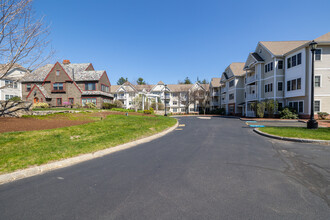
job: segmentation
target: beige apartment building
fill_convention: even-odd
[[[311,96],[312,56],[309,46],[311,40],[306,41],[260,41],[257,45],[255,51],[250,53],[244,66],[246,75],[245,84],[245,102],[244,107],[246,116],[255,117],[251,107],[251,103],[264,100],[271,99],[278,102],[280,107],[289,106],[295,109],[301,118],[308,118],[311,111]],[[328,33],[314,40],[319,44],[315,53],[315,113],[320,112],[330,112],[330,33]]]

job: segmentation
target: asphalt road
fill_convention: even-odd
[[[178,121],[185,126],[157,140],[120,152],[34,177],[28,178],[0,186],[0,219],[48,219],[93,219],[208,219],[330,219],[330,147],[326,146],[275,141],[256,134],[241,121],[237,119],[214,117],[208,120],[195,117],[182,117]]]

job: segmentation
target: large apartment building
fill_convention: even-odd
[[[210,110],[214,110],[220,108],[221,104],[220,89],[220,82],[221,78],[212,78],[210,84],[209,88],[210,104]]]
[[[23,99],[34,103],[41,102],[47,103],[51,106],[58,107],[63,106],[67,103],[79,106],[85,106],[87,102],[94,103],[97,107],[101,108],[103,103],[107,103],[112,102],[113,96],[110,92],[111,85],[105,70],[96,71],[91,63],[72,63],[68,60],[64,60],[63,63],[48,64],[35,70],[31,74],[27,74],[22,80],[23,90],[22,88]]]
[[[232,115],[242,115],[243,111],[244,99],[244,83],[245,73],[243,69],[245,64],[241,62],[234,62],[228,66],[222,74],[221,79],[221,108],[225,109],[227,114]]]
[[[312,66],[312,56],[309,46],[311,40],[306,41],[262,41],[258,42],[256,49],[249,54],[245,63],[234,63],[227,67],[221,78],[221,106],[226,109],[227,114],[233,114],[254,117],[255,113],[252,108],[252,103],[271,99],[278,102],[279,107],[289,106],[295,109],[301,118],[308,118],[311,113],[311,88]],[[315,113],[320,112],[330,112],[330,33],[328,33],[314,40],[318,45],[315,54],[315,96]],[[237,67],[233,73],[233,65]]]
[[[187,113],[198,112],[201,110],[202,106],[201,100],[204,98],[206,94],[208,98],[209,84],[201,84],[197,83],[193,84],[170,84],[166,85],[161,81],[154,85],[134,85],[128,81],[122,85],[115,85],[111,86],[111,92],[114,96],[115,100],[120,100],[123,104],[125,109],[135,109],[134,101],[137,96],[143,96],[145,101],[150,103],[150,102],[154,101],[157,103],[163,103],[165,106],[165,101],[166,103],[167,111],[175,114],[182,113]],[[206,104],[206,108],[209,108],[209,101],[207,98]],[[197,91],[200,96],[201,97],[197,97]]]

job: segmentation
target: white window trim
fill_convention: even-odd
[[[320,111],[315,111],[315,104],[314,107],[314,112],[322,112],[322,101],[318,99],[314,100],[314,102],[317,101],[319,101],[320,105],[319,104],[320,108]]]
[[[323,49],[321,48],[316,48],[316,50],[321,50],[321,59],[320,60],[316,60],[316,58],[315,60],[316,54],[314,54],[314,60],[315,62],[319,62],[322,61],[322,56],[323,58],[322,53],[323,55]]]
[[[294,101],[288,101],[288,105],[290,105],[290,103],[294,102],[298,102],[298,115],[300,113],[304,113],[304,109],[305,105],[304,100],[296,100]],[[301,112],[299,112],[299,102],[303,102],[303,111]]]
[[[322,74],[315,74],[314,77],[314,86],[315,86],[315,80],[316,76],[320,76],[320,87],[315,87],[316,88],[321,88],[322,86]]]

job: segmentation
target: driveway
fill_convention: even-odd
[[[257,135],[241,121],[237,119],[214,117],[207,119],[201,119],[197,117],[180,117],[179,122],[183,125],[173,132],[157,140],[123,151],[73,166],[0,186],[0,219],[140,219],[300,219],[330,219],[330,147],[326,146],[276,141]]]

